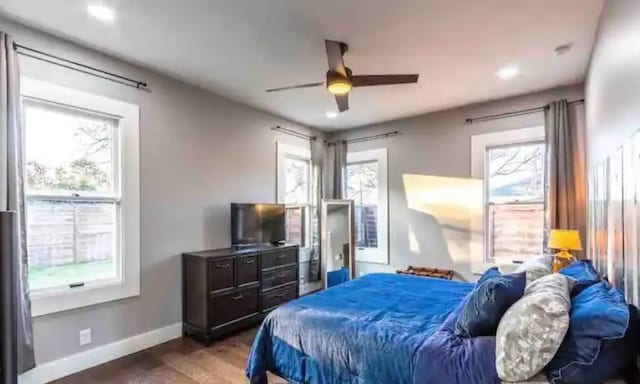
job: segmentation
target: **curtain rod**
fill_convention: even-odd
[[[477,122],[489,121],[508,117],[512,117],[530,114],[544,111],[549,108],[547,104],[543,106],[515,111],[502,113],[498,114],[490,115],[468,118],[465,121],[466,124],[471,124]],[[567,103],[572,104],[583,103],[585,99],[580,99],[576,100],[570,101]]]
[[[300,132],[290,129],[282,127],[278,125],[274,127],[271,127],[271,130],[290,135],[299,138],[308,140],[313,141],[317,140],[317,136],[311,136],[304,133]]]
[[[387,138],[393,136],[400,135],[400,131],[391,131],[385,133],[368,136],[361,137],[345,140],[338,140],[330,142],[328,142],[328,145],[334,145],[339,142],[345,142],[349,144],[369,141]]]
[[[393,131],[385,133],[369,136],[362,137],[346,140],[347,143],[356,143],[387,138],[393,136],[399,135],[401,133],[400,132],[396,130],[397,131]]]
[[[142,90],[148,91],[148,84],[143,81],[133,79],[107,71],[54,55],[50,54],[46,52],[15,43],[14,44],[14,48],[18,54],[68,69],[73,70],[100,78],[124,85],[130,86]]]

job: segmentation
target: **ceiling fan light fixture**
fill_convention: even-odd
[[[329,92],[335,95],[343,95],[349,93],[352,88],[352,85],[348,80],[344,79],[342,80],[338,80],[331,82],[327,84],[327,88]]]
[[[335,95],[344,95],[350,92],[353,86],[352,82],[346,77],[338,73],[327,72],[327,88],[329,92]]]

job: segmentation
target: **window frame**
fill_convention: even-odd
[[[29,194],[28,199],[52,199],[68,201],[103,201],[116,202],[116,249],[115,262],[119,278],[89,281],[80,286],[60,286],[32,292],[32,315],[36,317],[140,295],[140,224],[139,139],[139,107],[136,105],[26,77],[21,77],[21,99],[31,99],[37,101],[107,116],[118,120],[113,146],[114,156],[113,174],[115,183],[112,197],[105,193],[74,196],[51,194]]]
[[[546,142],[546,135],[544,126],[536,126],[527,128],[513,129],[475,135],[471,135],[471,176],[475,179],[481,179],[483,183],[482,209],[480,215],[472,215],[471,225],[470,263],[472,273],[480,274],[490,267],[501,266],[512,267],[515,263],[513,261],[509,263],[504,260],[496,261],[488,254],[489,245],[488,236],[489,188],[489,184],[485,176],[488,169],[488,149],[516,145],[537,144]]]
[[[378,204],[377,217],[378,229],[377,238],[378,246],[375,248],[359,247],[355,247],[355,262],[362,262],[389,265],[389,212],[388,189],[388,163],[387,148],[381,148],[350,152],[347,153],[347,165],[352,164],[376,161],[378,165],[377,175],[378,179]],[[348,175],[345,171],[345,185],[348,186]],[[354,208],[357,206],[354,201]]]
[[[300,262],[306,262],[310,261],[312,242],[312,232],[311,227],[312,211],[312,187],[313,189],[311,154],[310,145],[308,148],[277,142],[276,145],[277,156],[276,167],[276,195],[278,203],[285,204],[285,208],[297,208],[302,207],[306,209],[303,215],[303,226],[304,246],[300,245]],[[307,203],[285,203],[286,183],[285,158],[291,158],[305,161],[309,164],[307,178],[309,182],[307,193]]]

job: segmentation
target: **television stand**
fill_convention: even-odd
[[[274,245],[265,244],[242,247],[235,247],[186,253],[182,254],[183,286],[183,334],[192,336],[209,344],[216,339],[259,324],[270,311],[287,302],[296,299],[299,295],[299,249],[297,245],[286,244]]]

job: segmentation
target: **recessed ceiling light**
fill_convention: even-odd
[[[570,51],[573,46],[573,43],[567,43],[557,46],[554,50],[554,52],[558,55],[562,55],[566,54]]]
[[[326,112],[325,113],[325,117],[328,119],[336,119],[334,118],[338,117],[338,113],[334,111],[328,111]]]
[[[504,80],[511,79],[516,77],[520,74],[520,70],[517,66],[513,65],[509,65],[502,68],[497,71],[496,74],[498,77]]]
[[[105,5],[99,4],[95,4],[87,6],[87,12],[93,17],[101,21],[110,23],[115,21],[116,15],[114,9]]]

